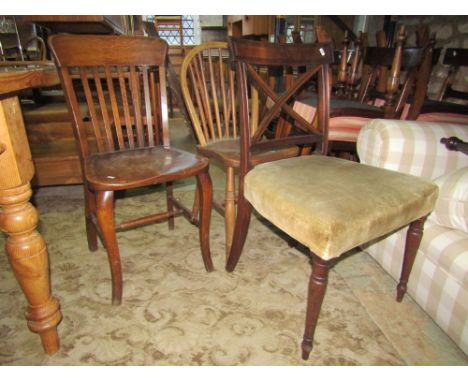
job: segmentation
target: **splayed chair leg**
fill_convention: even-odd
[[[197,187],[200,200],[200,211],[199,234],[202,256],[206,271],[210,272],[214,269],[211,256],[209,240],[210,234],[210,224],[212,208],[213,191],[211,179],[207,169],[197,176]]]
[[[309,282],[308,293],[306,318],[305,329],[302,344],[302,357],[305,361],[308,359],[313,346],[313,339],[315,330],[322,304],[325,294],[328,281],[328,275],[331,263],[323,260],[320,258],[312,254],[312,270]]]
[[[424,224],[427,217],[423,217],[415,221],[410,224],[407,232],[404,256],[403,261],[401,273],[400,280],[397,287],[397,296],[396,301],[401,302],[406,292],[407,288],[407,284],[414,262],[414,261],[422,239]]]
[[[244,198],[240,196],[238,203],[236,223],[235,226],[233,240],[229,256],[227,260],[226,268],[225,268],[227,272],[233,272],[237,264],[243,249],[246,240],[251,217],[252,207],[250,203]]]
[[[121,262],[119,250],[116,235],[114,213],[114,193],[111,191],[105,191],[103,192],[97,192],[96,203],[97,201],[97,217],[104,244],[107,250],[111,273],[112,283],[112,305],[120,305],[122,300],[122,294],[123,286]]]

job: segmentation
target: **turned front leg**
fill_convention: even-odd
[[[307,308],[305,328],[302,344],[302,357],[305,361],[308,359],[313,346],[313,342],[314,334],[322,304],[325,294],[328,281],[328,274],[331,266],[330,262],[325,261],[318,257],[312,254],[312,270],[309,282],[307,304]]]
[[[407,289],[407,284],[414,262],[415,258],[421,242],[423,233],[424,224],[427,217],[423,217],[415,221],[410,224],[407,232],[404,256],[403,261],[400,279],[399,283],[397,287],[397,301],[401,301],[405,294]]]

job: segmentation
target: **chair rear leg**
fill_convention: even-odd
[[[203,261],[206,271],[210,272],[214,269],[211,256],[209,239],[210,237],[210,224],[212,208],[213,191],[211,178],[208,172],[208,167],[204,171],[197,175],[197,185],[200,202],[200,211],[199,234],[200,243]]]
[[[194,199],[192,210],[192,216],[190,222],[193,224],[198,225],[199,223],[200,203],[200,193],[198,183],[195,190]]]
[[[226,260],[228,259],[230,252],[232,244],[234,234],[234,230],[236,219],[236,210],[235,179],[235,172],[233,167],[227,167],[226,181],[225,190],[225,216],[224,214],[225,222],[225,240]]]
[[[96,196],[84,183],[85,212],[85,221],[88,247],[90,251],[96,251],[98,248],[98,237],[97,230],[95,225],[95,221],[93,220],[93,216],[96,216]]]
[[[123,286],[121,262],[115,229],[114,206],[114,195],[112,191],[105,191],[103,192],[97,192],[96,197],[97,217],[99,226],[106,249],[108,254],[108,258],[110,266],[112,282],[112,304],[117,305],[121,304],[122,298],[122,290]]]
[[[424,224],[427,217],[426,216],[414,221],[410,224],[407,232],[404,256],[403,261],[401,273],[400,280],[397,287],[397,301],[401,302],[406,292],[407,288],[407,284],[414,262],[420,243],[422,239]]]
[[[165,186],[166,186],[166,188],[167,208],[168,212],[174,212],[173,186],[173,182],[167,182]],[[174,220],[174,216],[170,216],[168,219],[168,224],[169,230],[174,230],[175,225]]]
[[[313,341],[315,330],[322,304],[325,294],[328,281],[328,275],[331,264],[312,254],[312,270],[309,282],[308,290],[307,307],[305,329],[302,344],[302,359],[307,360],[313,347]]]
[[[234,232],[233,240],[231,249],[230,254],[227,260],[226,269],[227,272],[233,272],[238,262],[244,246],[247,235],[251,217],[252,207],[250,203],[242,196],[239,196],[237,208],[237,215]]]

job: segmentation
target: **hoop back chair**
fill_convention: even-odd
[[[437,186],[412,176],[323,155],[327,153],[327,129],[329,114],[330,76],[329,68],[333,52],[328,44],[272,44],[239,39],[230,39],[231,56],[236,65],[240,110],[241,158],[239,180],[238,208],[233,243],[226,267],[227,272],[234,271],[244,246],[253,209],[291,237],[310,249],[312,268],[309,284],[305,330],[302,345],[302,357],[308,359],[312,347],[314,333],[326,288],[329,269],[343,253],[409,224],[407,247],[397,294],[398,302],[402,299],[406,289],[406,285],[422,234],[425,217],[433,209],[437,195]],[[307,71],[298,78],[284,94],[275,94],[256,72],[255,65],[281,65],[286,63],[292,66],[307,65]],[[318,75],[318,118],[316,127],[308,125],[292,108],[290,102],[305,83],[314,75]],[[257,164],[252,162],[252,150],[257,146],[279,147],[292,144],[311,145],[312,154]],[[257,133],[252,135],[250,128],[248,91],[251,86],[257,87],[259,92],[265,92],[275,103],[259,122]],[[268,141],[262,140],[258,134],[276,113],[284,114],[295,123],[290,136],[277,137]]]
[[[214,208],[225,218],[225,233],[226,255],[229,253],[233,235],[236,213],[236,193],[235,189],[236,171],[239,167],[240,159],[239,127],[238,114],[238,101],[236,97],[236,77],[230,62],[230,55],[227,42],[208,42],[191,49],[182,63],[180,80],[183,96],[197,141],[197,152],[206,157],[217,161],[222,164],[226,171],[225,193],[223,202],[213,201]],[[269,108],[269,98],[260,97],[255,89],[251,89],[250,100],[252,107],[251,113],[252,131],[256,131],[258,123],[259,116]],[[296,146],[280,150],[272,149],[255,151],[254,161],[259,162],[266,160],[297,156],[299,152]],[[193,214],[196,215],[198,206],[194,204]],[[267,76],[265,72],[260,75]]]
[[[85,199],[85,217],[88,245],[91,252],[97,249],[97,234],[101,236],[108,255],[112,279],[112,304],[121,304],[123,287],[121,261],[116,235],[116,230],[122,230],[167,219],[170,229],[174,229],[174,217],[183,213],[173,195],[171,182],[184,178],[196,176],[200,198],[200,239],[203,261],[207,272],[213,269],[209,246],[209,231],[212,191],[211,179],[208,173],[208,160],[170,146],[167,106],[165,65],[168,46],[163,40],[145,37],[55,35],[48,38],[64,90],[66,101],[73,117],[73,129],[79,148]],[[149,186],[158,184],[166,185],[167,210],[144,217],[116,224],[114,214],[114,193],[117,191]],[[86,103],[87,113],[83,114],[79,103]]]

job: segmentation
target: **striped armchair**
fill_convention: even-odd
[[[455,136],[468,142],[468,126],[445,123],[423,122],[375,119],[369,122],[360,131],[357,143],[358,154],[362,163],[415,175],[434,181],[439,187],[439,195],[436,207],[426,222],[424,234],[408,285],[408,293],[459,346],[468,355],[468,155],[448,150],[439,142],[441,138]],[[394,278],[398,280],[406,232],[405,228],[385,238],[371,244],[365,249]]]

